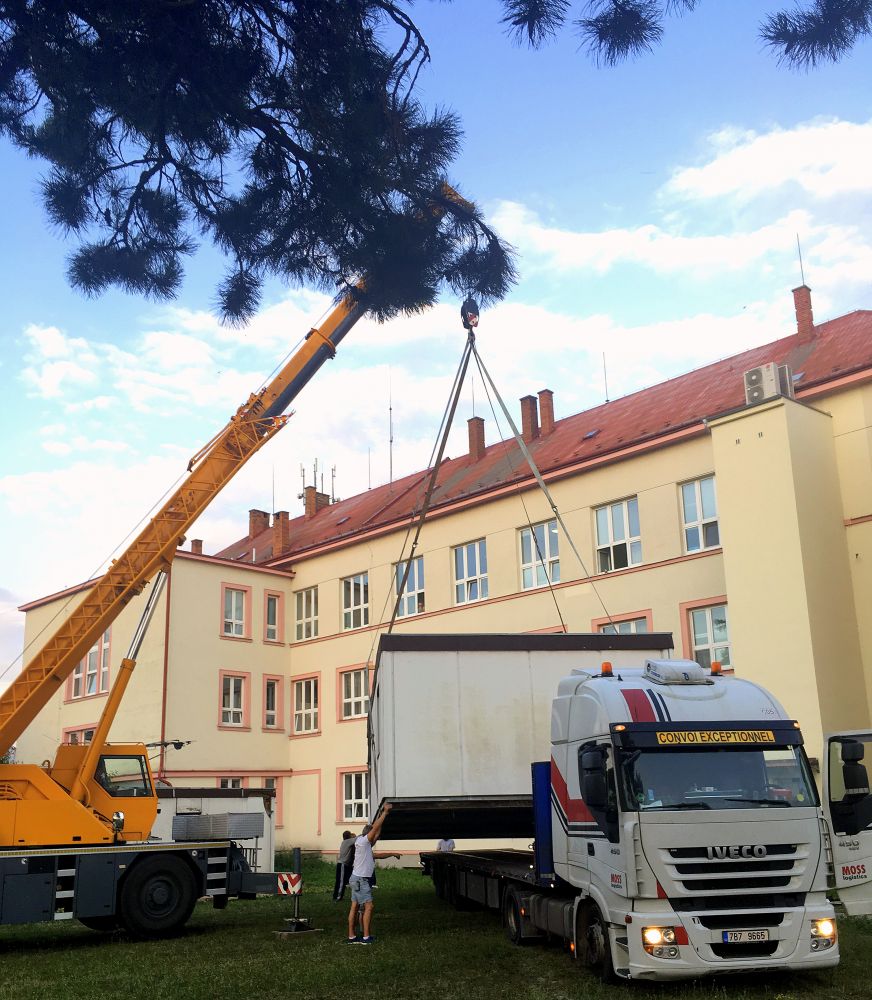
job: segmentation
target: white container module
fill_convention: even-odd
[[[453,837],[525,837],[532,833],[530,764],[549,759],[551,705],[561,679],[579,668],[597,672],[605,659],[615,668],[644,665],[646,658],[668,658],[673,641],[670,634],[616,635],[576,633],[562,634],[384,635],[380,640],[370,714],[369,764],[373,812],[386,800],[395,806],[382,832],[384,838]]]

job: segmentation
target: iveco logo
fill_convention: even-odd
[[[711,846],[707,847],[707,857],[712,860],[719,859],[763,858],[767,856],[767,849],[764,845],[744,846],[732,845],[734,846]]]

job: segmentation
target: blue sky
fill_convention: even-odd
[[[818,321],[871,305],[872,74],[867,43],[838,65],[802,74],[781,68],[757,40],[757,20],[773,3],[707,0],[694,14],[670,20],[662,48],[613,70],[592,65],[571,31],[536,53],[513,45],[500,29],[498,3],[451,3],[418,2],[413,11],[430,45],[433,63],[420,79],[419,97],[429,106],[449,106],[461,114],[467,137],[451,176],[486,212],[493,225],[518,248],[521,281],[505,302],[483,314],[478,346],[506,399],[552,387],[557,418],[603,401],[603,352],[612,398],[793,330],[791,288],[798,284],[797,232]],[[18,604],[90,577],[183,472],[189,456],[216,431],[325,310],[324,295],[273,286],[261,314],[245,331],[222,329],[210,309],[221,260],[207,247],[190,266],[181,296],[169,307],[115,293],[87,301],[69,289],[64,279],[66,246],[47,226],[35,193],[42,167],[0,142],[2,185],[0,389],[0,551],[0,687],[16,673],[4,669],[22,648]],[[339,356],[300,396],[290,425],[222,494],[192,533],[212,552],[245,532],[249,507],[300,510],[301,466],[336,467],[336,494],[346,497],[388,477],[388,394],[393,399],[395,476],[425,467],[463,343],[456,301],[447,297],[425,316],[384,325],[364,322],[349,335]],[[465,420],[473,412],[470,386],[448,454],[465,452]],[[486,417],[488,442],[498,437],[476,387],[477,413]]]

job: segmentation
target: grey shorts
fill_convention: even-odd
[[[365,877],[352,875],[349,881],[352,902],[362,905],[373,902],[373,898],[370,879]]]

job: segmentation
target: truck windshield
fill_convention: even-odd
[[[818,798],[805,756],[798,747],[748,749],[749,748],[622,750],[618,752],[618,770],[623,808],[628,811],[647,810],[782,808],[817,806]]]

